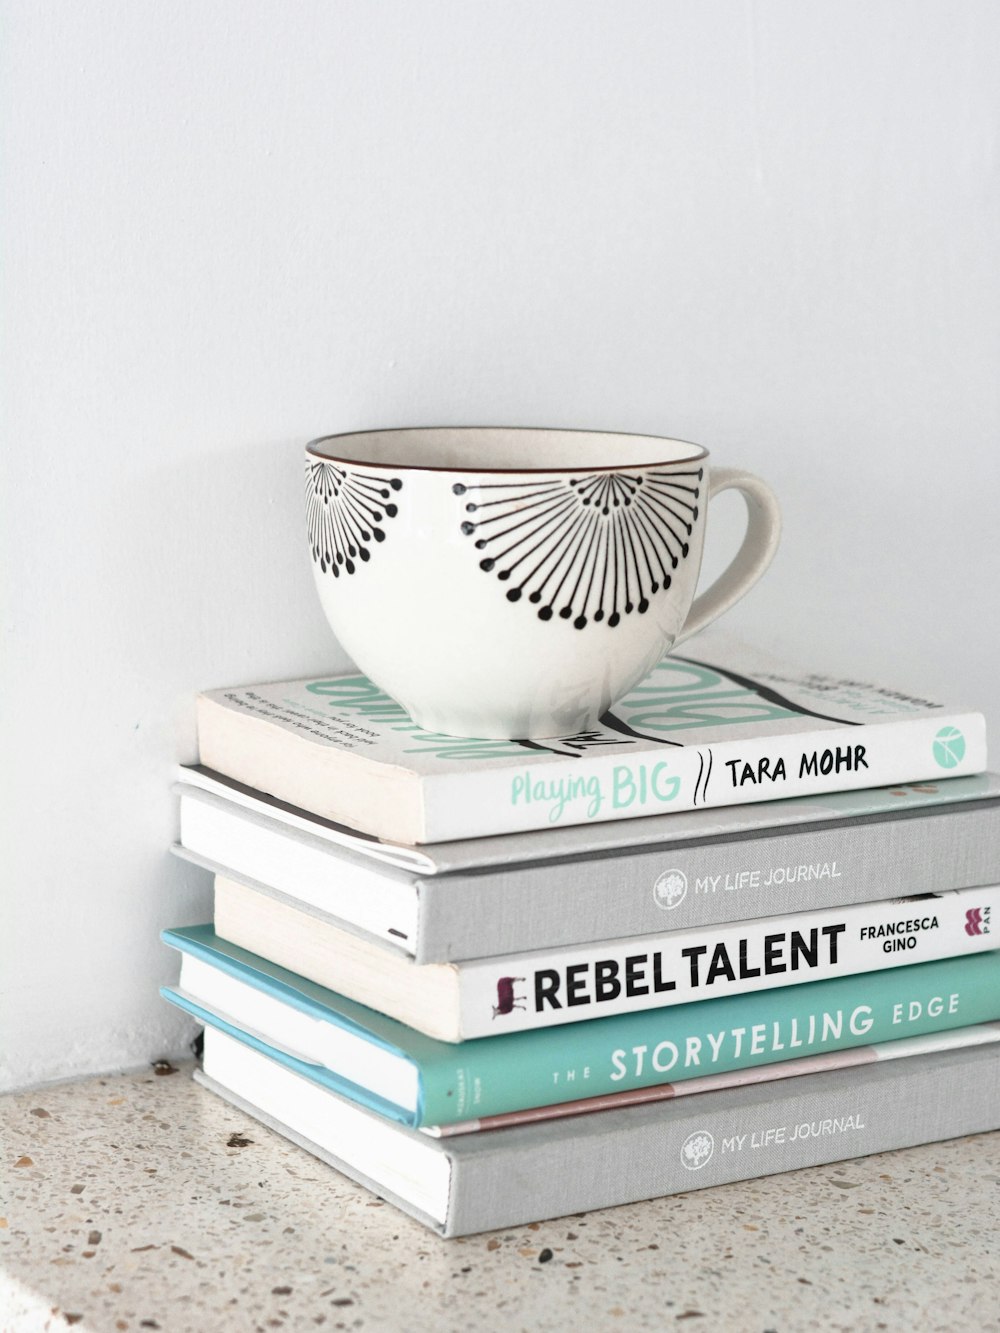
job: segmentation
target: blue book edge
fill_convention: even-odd
[[[418,1105],[414,1114],[323,1067],[302,1061],[233,1026],[168,986],[159,988],[162,996],[203,1023],[218,1028],[307,1077],[398,1122],[414,1128],[422,1123],[424,1100],[422,1059],[432,1057],[436,1042],[380,1014],[290,972],[218,937],[210,924],[164,930],[160,937],[166,945],[220,970],[307,1015],[333,1025],[418,1067]],[[411,1048],[392,1039],[396,1028]]]
[[[351,1101],[405,1126],[415,1129],[422,1121],[422,1106],[418,1105],[415,1113],[410,1113],[397,1104],[380,1097],[321,1066],[307,1063],[278,1048],[272,1046],[245,1030],[234,1026],[218,1015],[202,1007],[171,987],[160,987],[161,996],[205,1025],[219,1030],[300,1075]],[[419,1102],[423,1100],[421,1091]]]

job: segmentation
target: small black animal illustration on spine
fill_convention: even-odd
[[[500,977],[497,982],[497,1004],[493,1006],[493,1018],[510,1014],[515,1008],[526,1009],[525,997],[516,995],[514,989],[515,983],[524,981],[525,977]]]

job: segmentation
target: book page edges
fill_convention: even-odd
[[[196,700],[200,764],[287,803],[371,835],[406,844],[426,842],[424,802],[419,777],[415,772],[330,746],[317,746],[315,742],[261,718],[256,718],[203,693]]]
[[[215,929],[219,937],[438,1040],[454,1043],[461,1040],[458,967],[450,963],[418,965],[410,958],[362,938],[298,908],[256,892],[236,880],[217,875],[215,883]]]
[[[377,1198],[383,1198],[443,1238],[451,1233],[447,1229],[447,1220],[451,1214],[455,1198],[454,1163],[451,1154],[444,1150],[447,1174],[447,1203],[444,1217],[437,1217],[423,1210],[411,1201],[387,1187],[384,1181],[376,1181],[346,1159],[338,1156],[274,1117],[197,1068],[193,1073],[194,1081],[240,1111],[296,1145],[303,1150],[369,1191]]]

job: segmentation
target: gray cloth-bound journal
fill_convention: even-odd
[[[430,1212],[415,1205],[406,1189],[390,1191],[374,1172],[363,1173],[352,1163],[352,1136],[339,1132],[333,1145],[320,1143],[322,1125],[304,1114],[301,1126],[277,1119],[266,1104],[274,1083],[272,1062],[254,1052],[264,1078],[256,1102],[198,1072],[194,1078],[211,1090],[445,1236],[458,1236],[734,1182],[1000,1128],[1000,1051],[994,1045],[893,1060],[871,1066],[812,1074],[784,1082],[700,1094],[674,1101],[601,1112],[544,1123],[438,1139],[385,1122],[368,1111],[352,1107],[361,1139],[367,1127],[405,1152],[407,1145],[390,1137],[398,1134],[411,1142],[415,1174],[442,1153],[450,1164],[446,1205]]]
[[[988,774],[902,788],[850,792],[733,808],[711,809],[423,847],[421,870],[386,863],[338,844],[324,825],[258,794],[231,788],[240,799],[224,799],[222,779],[209,790],[180,785],[182,844],[176,853],[337,925],[409,954],[421,963],[465,961],[615,938],[623,938],[990,884],[1000,865],[1000,777]]]

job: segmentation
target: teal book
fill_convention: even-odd
[[[161,993],[203,1023],[224,1032],[323,1087],[413,1128],[486,1127],[523,1119],[534,1108],[560,1107],[562,1114],[645,1098],[644,1089],[663,1097],[688,1080],[700,1088],[718,1086],[718,1077],[777,1065],[767,1077],[815,1069],[818,1061],[855,1064],[923,1048],[919,1040],[953,1032],[1000,1019],[1000,950],[587,1021],[567,1026],[451,1043],[435,1040],[217,937],[209,924],[163,932],[164,942],[182,953],[181,980]]]

